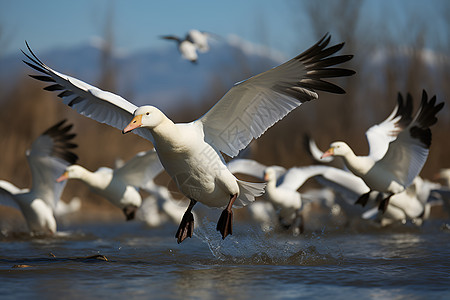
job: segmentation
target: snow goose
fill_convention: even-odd
[[[68,166],[64,172],[57,180],[58,182],[70,179],[79,179],[88,185],[91,190],[103,197],[122,210],[128,220],[134,219],[136,210],[141,206],[142,200],[138,188],[153,190],[147,186],[153,183],[153,178],[157,176],[163,169],[155,151],[151,150],[146,152],[141,152],[125,163],[120,168],[114,169],[106,167],[101,167],[94,173],[79,165],[74,165]]]
[[[349,170],[363,179],[370,189],[370,191],[362,195],[357,202],[365,203],[367,198],[372,190],[388,193],[387,197],[381,201],[379,209],[385,211],[391,196],[401,192],[412,183],[414,179],[420,172],[428,156],[429,148],[431,144],[431,130],[428,128],[437,122],[436,114],[442,109],[444,102],[437,104],[435,96],[428,100],[427,92],[423,91],[422,96],[421,105],[413,120],[398,134],[397,139],[389,144],[389,148],[383,158],[377,161],[370,157],[366,157],[356,156],[349,146],[343,142],[335,142],[331,144],[329,149],[323,154],[323,157],[332,156],[341,156]]]
[[[198,200],[210,207],[226,207],[219,220],[217,230],[221,232],[223,238],[232,233],[232,206],[241,207],[248,204],[263,193],[265,184],[247,182],[236,179],[226,166],[221,151],[233,158],[254,139],[260,136],[271,126],[301,104],[319,97],[316,90],[340,94],[345,93],[344,89],[321,79],[354,75],[354,71],[332,66],[346,62],[351,59],[352,55],[331,56],[343,48],[344,42],[327,48],[331,37],[327,34],[314,45],[303,53],[277,67],[236,84],[226,93],[218,103],[199,119],[189,123],[174,123],[155,107],[151,106],[138,107],[119,96],[99,89],[72,77],[56,72],[39,60],[27,45],[31,55],[24,53],[30,61],[24,62],[44,75],[32,75],[33,78],[52,83],[44,89],[52,91],[61,91],[59,95],[65,103],[80,113],[98,121],[122,129],[124,133],[132,131],[152,142],[165,169],[177,185],[180,191],[191,201],[176,234],[177,242],[181,242],[193,233],[193,217],[191,211]]]
[[[190,29],[188,33],[186,39],[193,43],[200,52],[204,53],[210,50],[209,49],[208,38],[212,35],[208,33],[203,31],[202,32],[196,29]]]
[[[173,40],[177,42],[177,47],[179,51],[183,58],[195,64],[197,63],[198,56],[197,53],[197,48],[195,44],[190,40],[186,36],[185,40],[173,35],[166,35],[168,36],[163,36],[161,37],[162,39]]]
[[[179,224],[183,216],[187,206],[182,206],[179,202],[172,198],[169,191],[165,187],[161,187],[168,193],[163,197],[160,196],[163,194],[151,194],[143,199],[142,204],[136,213],[137,219],[145,222],[148,226],[153,228],[161,226],[167,222],[171,222],[175,224]],[[196,217],[195,212],[192,212],[195,219]]]
[[[385,212],[381,213],[380,210],[375,207],[365,212],[362,216],[365,219],[371,219],[377,221],[383,227],[398,222],[405,224],[409,221],[418,226],[421,226],[424,220],[428,218],[430,209],[433,203],[427,199],[421,199],[421,192],[423,179],[416,177],[411,185],[407,187],[404,191],[394,195],[390,199]]]
[[[423,179],[419,176],[415,177],[412,184],[406,188],[406,190],[392,196],[385,212],[382,214],[376,206],[367,210],[360,208],[354,207],[355,200],[362,194],[367,193],[370,189],[361,178],[349,172],[329,166],[323,173],[315,177],[320,184],[333,190],[337,193],[336,201],[344,210],[347,216],[351,218],[359,218],[375,220],[383,226],[399,221],[403,223],[410,220],[417,225],[421,225],[423,220],[428,218],[432,206],[438,205],[442,204],[440,193],[442,190],[440,185]],[[367,202],[375,205],[380,203],[384,198],[384,194],[373,190]]]
[[[250,159],[234,159],[228,163],[228,169],[233,173],[239,173],[256,177],[267,181],[266,191],[263,197],[271,203],[278,211],[280,223],[286,228],[292,228],[295,233],[302,233],[304,228],[303,217],[301,213],[304,200],[313,201],[311,197],[304,198],[297,190],[309,179],[315,176],[320,175],[330,167],[324,166],[293,167],[287,170],[279,166],[266,166]]]
[[[54,213],[65,185],[65,183],[57,183],[56,179],[63,172],[67,165],[75,163],[78,157],[70,150],[77,146],[70,141],[76,136],[68,132],[73,126],[65,124],[65,119],[48,129],[43,133],[32,143],[31,147],[26,153],[32,177],[32,185],[31,189],[22,189],[18,188],[11,183],[3,180],[0,181],[0,204],[9,204],[20,209],[27,223],[29,231],[34,234],[56,234],[57,226]]]
[[[361,157],[368,157],[375,161],[380,160],[386,153],[389,147],[389,143],[395,140],[398,133],[410,123],[412,119],[412,107],[413,109],[412,97],[408,94],[406,101],[404,101],[402,96],[400,93],[397,98],[397,103],[390,115],[382,122],[374,125],[368,129],[365,133],[369,146],[369,154]],[[306,134],[305,139],[308,151],[316,161],[328,163],[334,160],[334,156],[323,156],[324,153],[320,150],[314,140],[307,135]]]

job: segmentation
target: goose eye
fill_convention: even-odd
[[[147,112],[146,115],[149,115],[151,113]]]

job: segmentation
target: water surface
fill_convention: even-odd
[[[212,221],[204,219],[195,230],[195,236],[178,245],[174,237],[176,227],[170,225],[157,229],[150,229],[139,223],[93,224],[71,228],[62,228],[62,233],[53,238],[32,238],[27,235],[7,235],[2,237],[0,243],[0,293],[2,299],[34,298],[95,299],[125,298],[136,299],[256,299],[290,299],[327,297],[334,299],[450,299],[450,230],[442,228],[440,221],[429,222],[421,228],[389,229],[371,230],[367,232],[341,231],[310,233],[297,237],[276,233],[266,234],[250,224],[235,224],[234,235],[222,240]]]

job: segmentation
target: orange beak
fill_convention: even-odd
[[[264,181],[266,181],[266,183],[269,179],[269,177],[266,173],[264,176]]]
[[[329,156],[333,156],[334,154],[334,148],[329,148],[326,152],[325,151],[321,157],[321,159],[322,159]]]
[[[129,132],[133,130],[142,126],[142,115],[136,115],[127,126],[123,129],[122,133],[124,134]]]
[[[69,179],[68,174],[68,173],[66,170],[60,177],[56,179],[56,182],[61,182],[65,180]]]

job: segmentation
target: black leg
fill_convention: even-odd
[[[185,240],[188,237],[192,237],[194,229],[194,219],[193,215],[191,211],[194,206],[197,202],[197,201],[191,199],[188,207],[182,219],[178,229],[175,236],[177,238],[177,242],[178,244]]]
[[[355,205],[358,204],[362,205],[364,208],[367,203],[369,199],[370,195],[370,194],[372,191],[371,189],[370,191],[360,196],[355,203]]]
[[[298,229],[300,234],[303,234],[304,232],[304,221],[303,214],[301,213],[299,214],[298,214],[297,218],[300,218],[300,221],[298,225]]]
[[[380,203],[378,209],[384,213],[386,210],[388,206],[390,198],[395,194],[390,194],[387,198],[383,199]]]
[[[129,205],[123,208],[124,215],[125,214],[127,222],[128,221],[133,220],[135,218],[135,214],[138,208],[136,206],[132,205]]]
[[[232,235],[232,216],[233,218],[232,206],[235,201],[237,198],[237,194],[236,194],[232,196],[231,197],[229,203],[222,213],[217,224],[216,230],[221,232],[220,233],[222,234],[222,238],[225,239],[225,238],[228,234]]]

